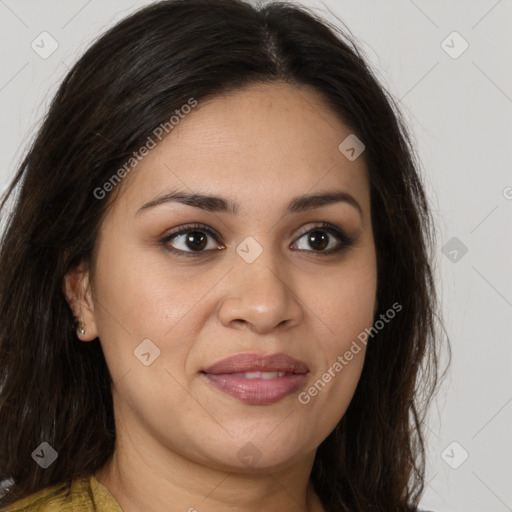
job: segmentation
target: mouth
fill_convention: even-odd
[[[209,383],[219,390],[247,404],[262,405],[275,403],[298,390],[306,382],[309,371],[308,366],[302,361],[293,358],[285,354],[278,354],[263,356],[253,353],[246,353],[236,355],[220,361],[207,368],[201,372]]]

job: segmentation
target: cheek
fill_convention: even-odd
[[[298,394],[297,399],[300,408],[310,424],[311,431],[316,432],[318,444],[334,429],[344,415],[351,401],[359,380],[363,368],[366,349],[366,344],[357,337],[365,328],[371,326],[371,321],[367,322],[369,315],[359,315],[346,316],[347,322],[340,326],[336,334],[322,339],[317,348],[316,353],[322,355],[317,357],[315,366],[307,387]]]
[[[181,337],[177,346],[169,346],[177,326],[200,296],[196,286],[184,279],[180,280],[164,269],[150,255],[135,249],[118,252],[114,251],[115,243],[103,244],[97,258],[100,263],[96,269],[95,284],[95,316],[102,347],[114,382],[130,371],[136,373],[146,367],[136,356],[150,352],[151,369],[166,367],[165,361],[172,351],[173,360],[180,360],[188,342]],[[141,378],[146,379],[148,375],[142,374]]]
[[[377,279],[374,253],[367,251],[365,259],[353,260],[332,271],[313,286],[309,284],[309,302],[311,310],[319,322],[324,327],[321,331],[327,334],[319,341],[324,353],[328,355],[331,360],[326,362],[332,363],[332,356],[348,349],[352,340],[356,338],[365,328],[370,327],[373,321],[377,287]]]
[[[373,322],[376,295],[377,277],[371,253],[366,262],[340,267],[339,271],[333,272],[329,280],[324,280],[322,289],[315,288],[316,292],[310,296],[311,310],[315,312],[316,323],[322,327],[316,330],[316,365],[308,388],[297,398],[306,410],[315,411],[311,416],[316,418],[312,421],[323,425],[322,431],[334,428],[345,412],[353,396],[363,368],[367,338],[365,329],[369,329]]]
[[[103,253],[98,255],[98,260],[103,262],[98,267],[96,279],[97,299],[100,306],[98,310],[99,328],[105,335],[110,334],[110,329],[123,330],[135,338],[150,337],[161,338],[190,310],[191,306],[200,300],[203,286],[197,278],[197,273],[176,273],[170,264],[166,265],[165,260],[160,252],[143,250],[138,247],[128,247],[123,254],[115,253],[113,244],[104,244]]]

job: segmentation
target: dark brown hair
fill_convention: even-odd
[[[151,4],[121,21],[102,36],[83,55],[66,76],[35,139],[20,166],[0,207],[5,212],[8,199],[17,192],[0,245],[0,479],[12,478],[10,489],[0,500],[2,507],[46,487],[94,473],[108,461],[114,451],[115,431],[110,376],[98,338],[89,344],[77,341],[75,320],[62,290],[63,278],[69,269],[83,261],[94,271],[97,235],[110,201],[97,199],[94,194],[172,113],[192,97],[199,101],[255,83],[281,81],[312,86],[321,93],[330,107],[364,144],[371,191],[371,211],[378,262],[377,318],[397,301],[404,309],[368,344],[363,371],[352,402],[339,424],[318,448],[310,477],[326,511],[415,511],[424,485],[425,454],[422,422],[438,382],[438,313],[431,251],[434,246],[434,227],[419,173],[418,159],[394,99],[374,76],[352,37],[303,7],[278,2],[257,7],[240,0],[170,0]],[[32,460],[31,453],[44,440],[58,451],[58,460],[45,470]]]

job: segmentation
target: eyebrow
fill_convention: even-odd
[[[164,195],[156,198],[143,205],[136,213],[137,216],[142,212],[164,204],[176,202],[211,212],[224,213],[236,215],[240,212],[240,205],[233,200],[217,196],[198,193],[191,193],[178,190],[174,190]],[[290,201],[287,207],[287,212],[291,214],[298,213],[340,202],[344,202],[354,207],[362,217],[362,208],[355,198],[347,192],[340,190],[336,190],[298,196]]]

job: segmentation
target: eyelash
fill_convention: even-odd
[[[200,257],[204,253],[212,251],[184,251],[166,246],[166,244],[178,236],[194,231],[200,231],[210,235],[219,244],[218,235],[204,224],[189,224],[180,227],[178,231],[172,232],[159,241],[166,250],[180,257]],[[324,231],[337,237],[340,241],[340,245],[327,251],[305,251],[308,252],[312,252],[319,256],[326,256],[342,252],[346,248],[351,247],[354,243],[354,239],[340,229],[329,223],[324,222],[320,225],[316,226],[301,234],[297,240],[310,233],[316,231]],[[298,251],[304,251],[302,249]]]

